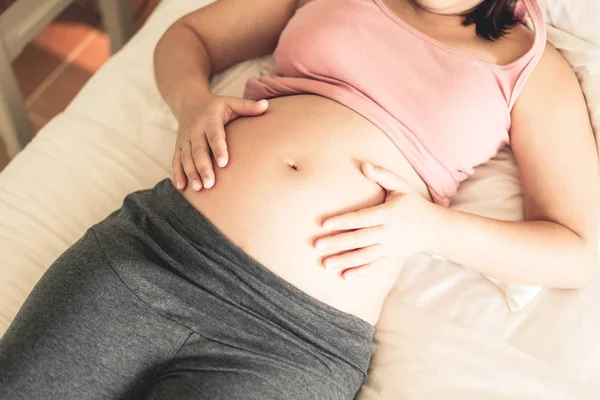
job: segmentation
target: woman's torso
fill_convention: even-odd
[[[387,168],[404,178],[429,200],[427,187],[398,150],[377,127],[353,111],[334,101],[318,96],[305,94],[271,99],[268,111],[262,116],[237,119],[226,126],[226,130],[230,161],[224,169],[215,167],[216,183],[213,188],[195,192],[188,187],[183,194],[186,199],[220,229],[223,233],[248,254],[274,273],[320,301],[375,324],[384,299],[397,277],[381,274],[352,281],[343,280],[338,274],[325,270],[321,263],[322,257],[313,246],[314,241],[327,233],[320,225],[326,217],[381,203],[385,193],[381,187],[365,178],[360,169],[360,162],[364,160]]]
[[[210,220],[230,239],[252,257],[279,276],[320,301],[375,324],[386,296],[395,282],[401,266],[393,271],[363,277],[354,281],[344,281],[338,274],[325,270],[321,262],[323,256],[313,248],[314,241],[327,233],[320,226],[326,217],[382,203],[384,190],[363,176],[359,166],[361,161],[367,161],[384,167],[401,176],[427,199],[432,201],[428,187],[391,138],[374,123],[355,110],[323,95],[305,94],[281,96],[274,94],[268,110],[263,116],[237,119],[226,126],[230,161],[225,169],[216,168],[216,185],[198,193],[188,188],[183,196]],[[438,32],[428,29],[427,34],[476,57],[489,58],[499,63],[509,62],[531,48],[531,37],[519,26],[512,34],[492,45],[477,39],[472,26],[471,36],[463,30],[453,35],[443,28]],[[411,20],[411,24],[418,25],[419,21]],[[382,11],[381,18],[389,18]]]
[[[461,181],[474,173],[474,168],[490,159],[509,141],[510,111],[522,84],[541,54],[544,32],[540,28],[535,35],[522,25],[515,27],[499,40],[491,41],[477,36],[474,25],[463,26],[464,17],[459,15],[442,15],[425,12],[407,0],[312,0],[299,9],[282,32],[273,55],[275,66],[268,75],[249,79],[244,90],[244,98],[257,99],[305,93],[313,93],[336,101],[357,112],[382,129],[427,184],[434,202],[447,208]],[[532,0],[524,0],[538,27],[541,23],[541,12]]]

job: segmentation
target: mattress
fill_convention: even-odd
[[[546,290],[520,312],[511,312],[501,291],[487,280],[450,262],[419,254],[407,264],[385,304],[375,338],[377,346],[367,381],[359,394],[358,399],[600,399],[600,274],[585,288],[577,291]],[[206,0],[163,0],[156,11],[129,44],[106,64],[88,83],[64,112],[52,120],[0,175],[0,335],[5,330],[35,283],[53,261],[91,226],[120,206],[125,195],[133,191],[152,187],[159,180],[169,176],[177,124],[159,95],[153,79],[152,52],[157,41],[169,24],[188,11],[206,4]],[[265,75],[272,66],[272,58],[265,57],[238,64],[213,79],[213,90],[218,94],[240,96],[246,77]]]

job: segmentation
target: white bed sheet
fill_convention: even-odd
[[[600,399],[600,275],[585,289],[577,291],[547,290],[525,309],[517,313],[508,311],[503,294],[490,282],[449,262],[421,255],[415,258],[404,270],[385,306],[376,336],[377,349],[367,383],[359,395],[361,399]],[[169,176],[175,123],[160,97],[153,81],[151,63],[153,46],[167,26],[186,11],[204,4],[205,0],[163,0],[157,11],[129,45],[95,75],[65,112],[50,122],[0,176],[0,334],[4,331],[35,283],[50,264],[90,226],[118,207],[126,193],[153,186],[158,180]],[[214,90],[223,94],[239,95],[240,84],[249,76],[268,72],[272,60],[268,57],[239,65],[214,81]]]

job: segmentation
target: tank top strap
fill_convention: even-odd
[[[511,94],[509,102],[509,111],[512,111],[515,103],[527,79],[537,65],[545,50],[547,34],[543,13],[539,5],[537,0],[520,0],[516,9],[515,15],[517,19],[523,20],[527,17],[530,18],[534,31],[534,42],[532,47],[529,52],[530,56],[523,59],[523,67],[510,72],[512,73],[520,73],[516,80],[516,82]]]

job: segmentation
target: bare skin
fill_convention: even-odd
[[[308,94],[270,99],[268,110],[248,117],[242,116],[225,125],[226,139],[212,149],[214,156],[227,155],[228,163],[222,168],[205,155],[194,161],[194,154],[174,159],[175,179],[186,183],[182,192],[185,198],[243,250],[273,272],[318,300],[375,325],[386,297],[400,272],[401,259],[388,261],[390,267],[356,280],[343,280],[340,274],[323,268],[324,254],[314,248],[315,241],[326,234],[321,225],[324,218],[382,203],[385,193],[381,187],[366,179],[359,169],[360,161],[367,161],[390,170],[403,178],[427,201],[431,200],[425,184],[381,130],[358,114],[334,101],[318,96]],[[278,36],[296,8],[315,0],[301,1],[261,0],[244,10],[244,0],[221,0],[183,21],[187,27],[172,28],[158,44],[155,61],[158,87],[181,124],[209,94],[208,77],[236,62],[272,52]],[[460,25],[461,17],[455,14],[467,11],[480,2],[472,0],[429,0],[416,4],[411,0],[384,0],[389,9],[417,29],[437,40],[487,62],[502,65],[516,60],[531,47],[533,36],[525,27],[518,27],[496,42],[488,42],[477,37],[474,28]],[[545,182],[540,182],[524,171],[523,175],[530,213],[542,218],[547,210],[556,223],[570,223],[569,231],[584,234],[586,242],[594,240],[596,227],[580,222],[586,216],[564,216],[553,211],[567,206],[567,199],[549,194],[551,176],[544,176]],[[534,163],[538,159],[548,162],[541,153],[556,150],[538,145],[536,150],[526,150],[527,136],[520,131],[530,128],[522,116],[540,96],[553,97],[534,82],[534,87],[524,89],[525,102],[517,102],[514,113],[519,119],[515,153],[522,163]],[[583,120],[585,108],[571,81],[568,92],[573,95],[576,119],[562,122],[581,131],[581,139],[560,144],[570,149],[586,146],[589,121]],[[268,20],[270,25],[259,32],[244,31],[235,24],[236,16],[231,17],[230,25],[222,20],[210,27],[210,23],[217,15],[231,15],[237,7],[239,13],[254,22],[246,25],[256,26]],[[550,48],[542,63],[542,71],[562,70],[564,61],[552,55],[555,50]],[[563,162],[590,167],[593,163],[589,155],[567,158]],[[189,182],[208,176],[209,184],[196,191]],[[464,231],[465,236],[477,234],[477,229],[487,229],[484,222],[474,221],[472,231]],[[454,259],[460,262],[465,255],[456,254],[457,243],[453,249],[436,249],[441,254],[454,252]],[[575,194],[584,191],[583,182],[570,184]],[[223,43],[226,34],[240,39]],[[588,202],[580,204],[584,211],[591,211]],[[219,53],[224,46],[233,51]],[[510,251],[510,238],[504,243]],[[197,175],[188,176],[192,168]]]
[[[215,168],[216,183],[214,187],[196,192],[189,186],[182,194],[195,207],[206,216],[227,236],[247,253],[273,272],[312,296],[334,307],[357,316],[374,324],[386,295],[397,277],[398,268],[354,282],[343,280],[339,273],[326,270],[322,263],[323,255],[315,250],[312,243],[327,233],[321,226],[322,221],[329,216],[381,203],[385,193],[379,186],[365,179],[359,168],[361,160],[376,162],[403,176],[429,200],[429,194],[423,182],[384,134],[367,120],[338,103],[313,95],[294,96],[270,99],[269,110],[262,116],[237,119],[226,126],[230,159],[226,168]]]

